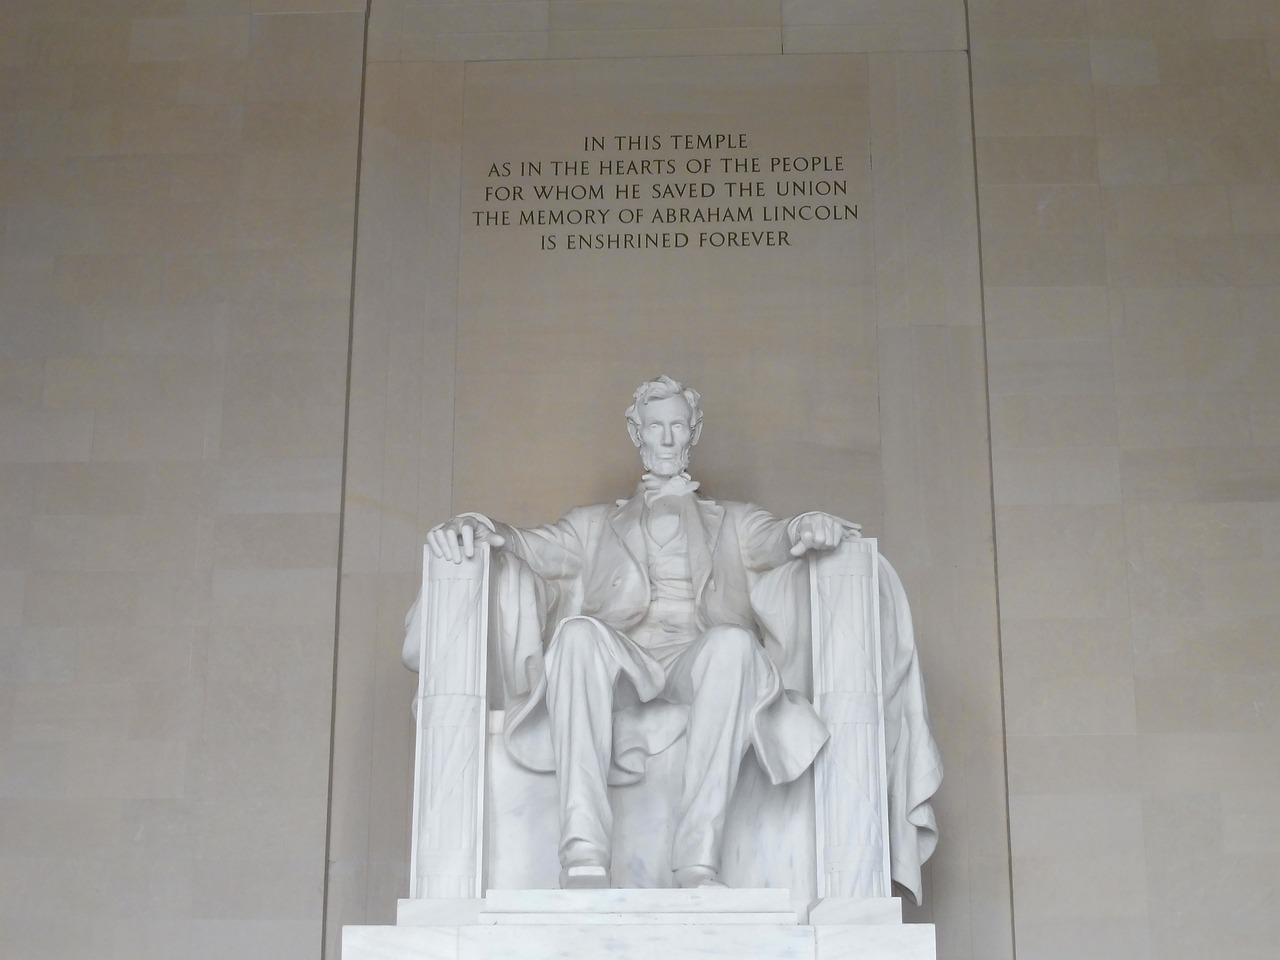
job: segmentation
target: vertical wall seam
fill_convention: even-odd
[[[986,282],[984,272],[982,225],[982,192],[980,188],[977,151],[976,101],[974,93],[973,46],[970,0],[965,0],[966,63],[968,72],[968,89],[973,167],[979,286],[979,309],[983,364],[983,381],[987,425],[992,555],[994,566],[994,587],[996,642],[996,664],[1000,695],[1001,756],[1003,769],[1007,856],[1006,865],[1008,881],[1010,950],[1014,960],[1017,956],[1016,900],[1014,886],[1011,798],[1010,792],[1007,707],[1002,635],[1001,588],[994,460],[995,437],[992,424],[989,349],[985,305]]]
[[[320,959],[326,959],[330,919],[329,908],[331,884],[335,741],[337,714],[338,673],[341,612],[346,493],[348,474],[354,341],[356,274],[359,236],[360,196],[369,33],[372,0],[366,0],[362,37],[359,104],[357,122],[349,296],[347,356],[339,503],[337,555],[336,560],[333,647],[331,678],[328,776],[326,799],[325,834],[320,933]]]

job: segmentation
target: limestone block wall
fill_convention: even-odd
[[[0,945],[9,958],[315,958],[320,952],[346,376],[364,3],[39,0],[0,4]]]
[[[991,407],[1017,952],[1025,960],[1087,956],[1118,959],[1273,956],[1280,933],[1280,847],[1280,621],[1280,286],[1280,7],[1265,0],[1000,2],[973,0],[969,5]]]

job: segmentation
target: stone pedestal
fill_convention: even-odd
[[[585,891],[533,890],[490,890],[482,900],[401,900],[396,926],[346,927],[343,936],[342,960],[486,960],[495,956],[516,960],[562,960],[608,956],[613,960],[699,960],[750,957],[754,960],[934,960],[936,953],[933,925],[902,925],[900,903],[897,899],[826,900],[798,914],[786,889],[710,889],[690,890],[620,889]]]

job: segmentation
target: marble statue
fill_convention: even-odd
[[[462,514],[428,532],[427,547],[434,557],[461,565],[487,543],[495,566],[493,608],[501,614],[494,639],[505,711],[504,742],[512,758],[531,770],[555,773],[559,795],[561,887],[609,887],[612,813],[607,786],[640,780],[647,761],[684,736],[686,748],[670,861],[677,887],[722,887],[720,859],[725,818],[743,758],[750,749],[772,784],[788,783],[810,768],[836,727],[782,676],[788,645],[808,633],[809,589],[792,583],[798,557],[825,554],[860,536],[859,525],[819,511],[779,520],[754,504],[707,500],[687,471],[691,449],[698,441],[703,423],[698,393],[665,376],[641,385],[626,413],[627,429],[646,470],[633,496],[615,503],[576,508],[555,523],[521,530],[476,513]],[[929,729],[907,613],[904,638],[884,654],[891,688],[883,694],[889,744],[887,828],[895,849],[894,877],[919,897],[919,866],[932,852],[936,833],[929,801],[942,775]],[[888,566],[878,607],[882,620],[907,607],[896,577]]]

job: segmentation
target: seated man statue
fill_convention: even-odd
[[[829,735],[806,699],[784,687],[778,668],[767,654],[749,593],[757,577],[810,551],[832,550],[845,538],[858,536],[859,526],[818,511],[781,521],[753,504],[702,499],[685,469],[703,426],[698,393],[665,376],[641,385],[626,415],[630,437],[640,451],[646,473],[629,500],[576,508],[556,523],[519,530],[476,514],[461,515],[429,531],[427,545],[436,557],[456,561],[473,556],[476,543],[488,543],[507,564],[514,558],[527,568],[526,598],[547,622],[516,668],[527,680],[508,704],[506,739],[514,757],[534,769],[554,768],[559,790],[561,887],[609,886],[612,815],[606,784],[632,782],[643,773],[643,761],[685,734],[687,749],[671,854],[675,882],[682,887],[720,886],[721,838],[742,759],[750,746],[773,784],[792,781],[807,769]],[[522,747],[518,727],[540,717],[551,755],[539,761],[537,748]],[[519,586],[502,603],[519,607]]]

